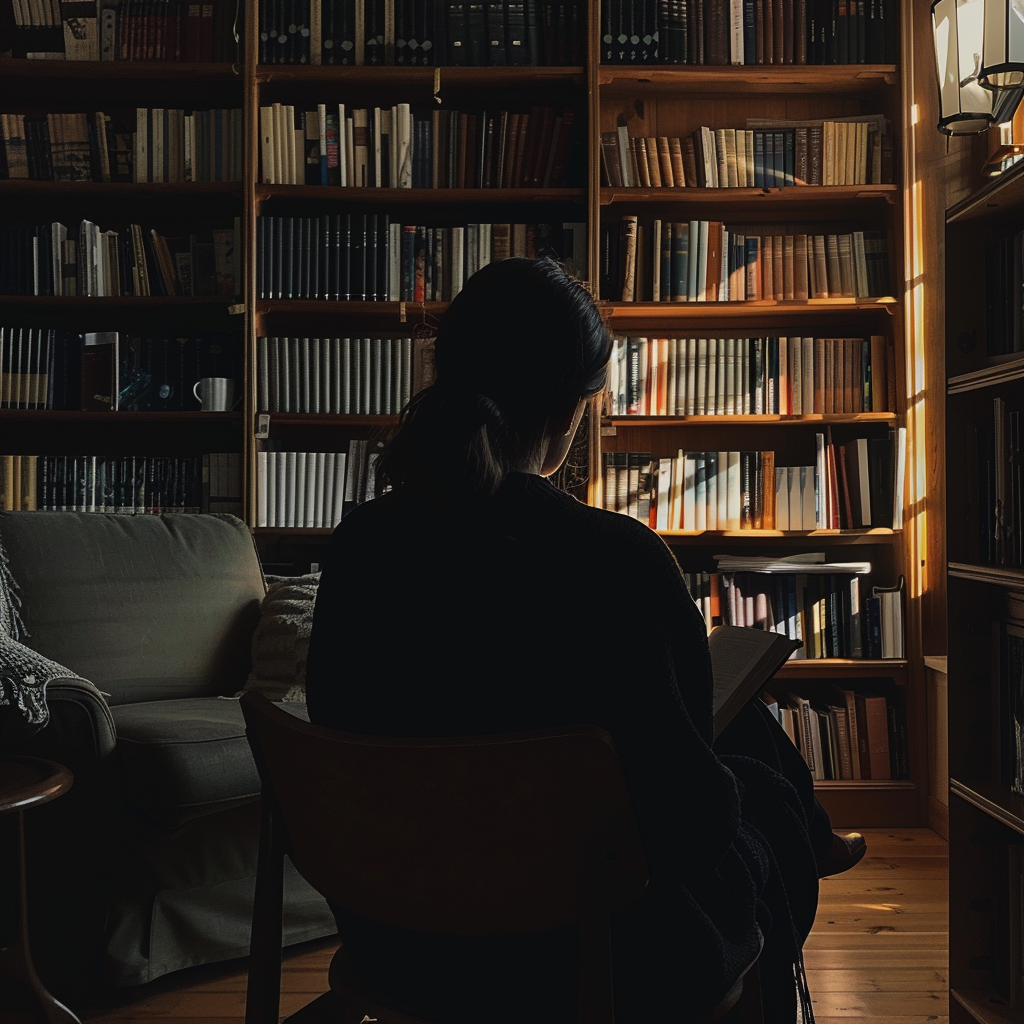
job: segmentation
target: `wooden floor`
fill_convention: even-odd
[[[948,986],[947,843],[928,830],[904,830],[865,830],[869,853],[855,869],[822,882],[816,925],[806,945],[805,958],[818,1024],[848,1024],[851,1017],[879,1024],[948,1024]],[[237,1024],[244,1017],[245,963],[211,968],[198,968],[155,983],[141,992],[80,1011],[85,1024]],[[282,1017],[298,1009],[327,988],[327,968],[335,947],[320,942],[288,955],[283,976]]]

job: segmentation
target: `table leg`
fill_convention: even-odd
[[[23,814],[18,810],[15,821],[0,823],[9,826],[0,830],[7,833],[5,846],[14,853],[14,857],[4,858],[9,863],[16,862],[16,873],[8,880],[8,891],[13,898],[8,913],[0,921],[0,978],[5,979],[5,1002],[9,993],[16,1008],[24,1007],[23,1013],[26,1020],[36,1019],[41,1024],[81,1024],[76,1015],[48,992],[36,973],[30,953],[27,917],[27,892]]]

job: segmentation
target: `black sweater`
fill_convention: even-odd
[[[617,1001],[637,1012],[664,1012],[674,1004],[696,1014],[714,1004],[756,952],[757,920],[768,930],[762,895],[773,859],[769,841],[746,823],[742,785],[712,749],[711,676],[705,626],[668,548],[655,533],[631,518],[583,505],[539,477],[515,473],[505,481],[495,498],[470,512],[431,511],[391,493],[356,508],[335,531],[321,578],[307,664],[307,697],[311,721],[352,732],[389,735],[464,735],[593,723],[608,729],[616,742],[648,861],[651,882],[643,898],[616,924]],[[341,933],[356,958],[409,957],[418,963],[437,955],[418,983],[444,976],[444,961],[456,961],[458,978],[488,974],[482,963],[467,964],[480,953],[480,942],[440,950],[437,941],[388,946],[389,939],[342,918]],[[437,998],[443,1001],[446,983],[438,980]]]

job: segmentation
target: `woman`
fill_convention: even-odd
[[[487,266],[472,277],[441,319],[435,350],[436,382],[413,399],[376,469],[390,491],[352,511],[334,533],[319,588],[307,666],[310,721],[354,732],[405,736],[477,734],[591,723],[605,727],[615,738],[648,860],[649,889],[615,924],[616,1003],[619,1021],[696,1018],[713,1008],[755,955],[763,932],[761,971],[768,1020],[795,1021],[801,944],[814,919],[819,861],[832,849],[834,834],[815,800],[807,767],[767,714],[754,707],[741,714],[712,750],[711,678],[706,629],[670,551],[655,533],[632,519],[581,504],[546,481],[563,462],[588,400],[604,387],[611,343],[591,296],[552,260],[509,259]],[[404,988],[410,1006],[451,1019],[479,1017],[480,1005],[538,1018],[573,1002],[559,984],[565,935],[473,943],[380,929],[339,912],[339,932],[363,972]]]

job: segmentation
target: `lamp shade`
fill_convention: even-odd
[[[1019,87],[1024,85],[1024,0],[985,0],[984,35],[981,66],[979,70],[979,82],[987,88],[996,89]]]
[[[1003,123],[1011,118],[1024,92],[1024,84],[1008,88],[987,88],[979,81],[986,26],[986,0],[935,0],[931,7],[939,91],[939,130],[950,135],[964,135],[984,132],[991,124]]]

